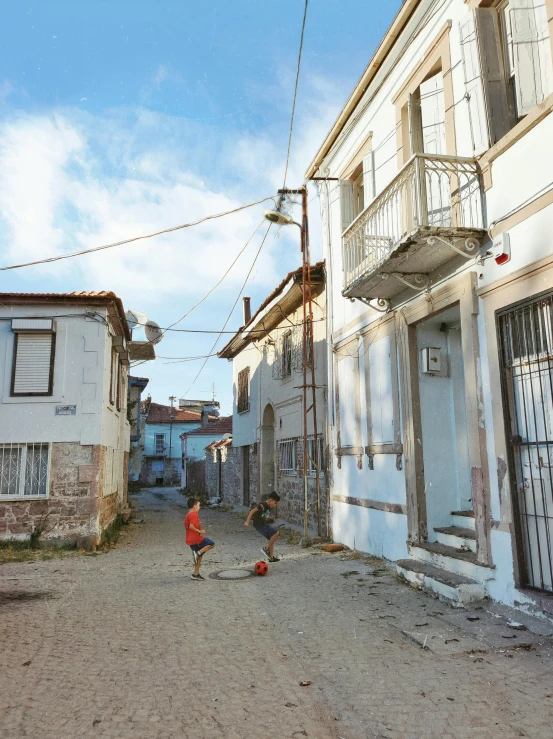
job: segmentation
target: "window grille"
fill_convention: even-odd
[[[164,453],[165,449],[165,434],[155,434],[155,454],[160,455]]]
[[[310,437],[307,441],[308,467],[308,474],[311,476],[316,476],[315,457],[315,439]],[[319,474],[321,474],[324,469],[324,449],[322,436],[317,436],[318,446],[318,462]]]
[[[286,440],[279,442],[280,471],[286,474],[296,474],[297,468],[296,446],[296,442],[295,438],[290,440]]]
[[[249,386],[249,380],[250,368],[248,367],[238,372],[238,400],[237,405],[238,413],[243,413],[249,411],[250,407]]]
[[[47,486],[49,453],[47,443],[32,443],[30,444],[14,444],[0,445],[0,496],[28,497],[47,496]]]

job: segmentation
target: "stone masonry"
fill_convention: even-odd
[[[219,477],[219,465],[218,458],[220,454],[221,465],[222,499],[225,504],[235,507],[243,505],[242,474],[241,448],[232,446],[228,443],[221,442],[211,445],[206,451],[206,483],[209,497],[215,497],[219,495],[218,481]]]
[[[115,493],[103,496],[103,481],[105,448],[98,445],[82,445],[77,442],[52,443],[51,449],[49,495],[42,499],[7,501],[0,504],[0,539],[28,539],[33,531],[43,530],[42,539],[47,540],[75,541],[80,545],[91,545],[96,544],[101,533],[121,510],[125,504],[127,495],[127,469],[128,453],[122,453],[123,459],[119,467],[122,471],[121,479],[117,484]]]

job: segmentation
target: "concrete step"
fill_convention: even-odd
[[[452,511],[451,514],[454,518],[455,525],[466,528],[475,529],[475,516],[474,511],[470,510],[462,510],[458,511]]]
[[[454,574],[432,564],[413,559],[404,559],[395,562],[398,576],[416,587],[426,591],[432,592],[453,605],[461,607],[484,598],[486,594],[486,588],[484,584],[463,576]]]
[[[444,527],[434,528],[439,543],[458,549],[464,548],[476,552],[476,533],[474,529],[457,526],[448,526]]]
[[[464,551],[436,542],[424,542],[418,545],[410,545],[409,554],[414,558],[432,564],[445,570],[450,573],[467,577],[480,583],[484,583],[495,577],[495,569],[483,565],[477,562],[475,551]]]

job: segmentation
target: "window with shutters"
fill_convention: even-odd
[[[36,497],[46,497],[47,493],[49,454],[49,447],[47,443],[11,444],[0,445],[0,497],[19,497],[23,498]]]
[[[22,319],[12,321],[12,330],[14,334],[14,347],[12,371],[11,396],[51,396],[53,392],[55,346],[55,336],[52,319]],[[33,330],[34,324],[39,330]]]
[[[241,370],[238,374],[238,392],[237,409],[239,414],[247,412],[250,410],[250,381],[249,383],[250,368],[248,367]]]

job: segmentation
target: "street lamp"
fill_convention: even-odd
[[[289,215],[278,210],[264,210],[264,218],[273,223],[279,225],[295,225],[300,228],[301,236],[302,266],[303,326],[303,475],[304,501],[304,536],[308,537],[308,513],[309,509],[308,488],[308,412],[312,410],[313,418],[314,442],[313,463],[315,468],[317,500],[317,519],[318,535],[321,536],[321,512],[320,489],[319,450],[317,431],[316,389],[314,360],[311,279],[309,252],[307,203],[307,189],[304,185],[300,190],[291,190],[287,189],[279,190],[279,195],[302,194],[302,224],[297,222]],[[309,386],[312,391],[311,408],[307,409],[307,393]],[[310,357],[311,383],[307,382],[308,357]]]

